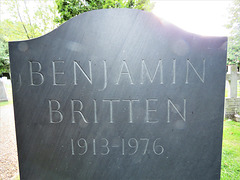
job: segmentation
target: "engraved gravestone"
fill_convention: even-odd
[[[7,95],[6,92],[3,81],[2,80],[1,78],[0,81],[0,102],[4,101],[8,101]]]
[[[120,9],[110,9],[108,10],[98,10],[84,13],[68,21],[55,30],[41,37],[32,40],[9,43],[10,51],[14,105],[18,151],[21,179],[101,179],[105,180],[120,179],[150,179],[180,179],[220,179],[220,172],[224,101],[226,50],[227,37],[204,37],[186,32],[166,22],[159,19],[150,13],[138,10]]]

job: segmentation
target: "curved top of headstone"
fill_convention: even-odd
[[[44,37],[44,36],[48,36],[59,31],[61,32],[65,30],[63,29],[68,29],[68,34],[78,32],[78,30],[85,32],[85,31],[87,27],[98,28],[102,28],[107,26],[110,27],[120,27],[124,30],[127,26],[131,26],[131,28],[137,26],[141,27],[141,25],[148,26],[152,27],[157,24],[158,24],[158,28],[172,29],[172,28],[176,31],[180,31],[184,32],[185,31],[180,28],[179,28],[172,24],[156,16],[152,13],[145,11],[136,9],[120,8],[116,8],[112,9],[102,9],[85,12],[74,17],[62,24],[58,27],[50,32],[46,34],[36,38],[25,40],[22,41],[29,41]],[[143,22],[138,22],[139,20]],[[85,30],[81,29],[84,28]]]
[[[146,11],[135,9],[119,8],[115,8],[113,9],[102,9],[90,11],[81,14],[74,17],[62,24],[57,28],[50,32],[42,36],[33,39],[29,39],[32,40],[37,39],[47,35],[47,36],[52,34],[54,32],[63,31],[65,31],[61,29],[68,29],[68,34],[74,33],[78,31],[78,29],[82,30],[83,27],[86,27],[86,22],[87,24],[91,23],[90,27],[95,28],[102,28],[106,26],[111,27],[116,27],[117,24],[122,26],[123,30],[126,26],[130,26],[132,28],[139,25],[150,26],[150,28],[157,24],[158,24],[158,28],[168,29],[172,31],[173,32],[179,31],[180,32],[184,32],[189,34],[193,34],[197,35],[198,34],[188,32],[158,17],[157,17],[152,13]],[[141,24],[137,21],[142,21],[142,23]],[[30,40],[25,40],[28,41]]]
[[[99,56],[99,49],[101,49],[102,53],[111,51],[111,49],[119,48],[121,46],[123,50],[130,46],[138,46],[133,51],[139,51],[140,54],[144,52],[144,47],[148,47],[146,49],[149,53],[149,46],[153,50],[150,51],[156,55],[162,55],[166,50],[162,51],[156,48],[162,45],[172,51],[174,54],[182,56],[189,53],[191,48],[203,49],[216,49],[214,48],[226,49],[226,45],[227,37],[205,37],[191,33],[189,33],[179,28],[172,24],[162,20],[151,13],[145,11],[133,9],[102,9],[100,10],[96,10],[83,13],[69,20],[51,32],[38,38],[24,41],[10,42],[10,43],[19,43],[19,49],[21,52],[26,51],[35,44],[39,44],[37,48],[46,48],[62,50],[69,50],[73,52],[78,52],[85,51],[86,47],[91,49],[91,53],[93,56],[96,50]],[[213,41],[216,43],[209,43]]]

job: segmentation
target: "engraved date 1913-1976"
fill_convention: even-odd
[[[80,138],[76,140],[75,139],[71,139],[71,153],[73,156],[76,155],[82,155],[89,154],[89,153],[93,155],[106,155],[111,154],[112,151],[118,150],[120,155],[134,155],[139,153],[143,155],[145,155],[151,153],[156,154],[154,155],[159,155],[163,154],[164,150],[163,146],[161,144],[161,139],[157,138],[153,140],[146,138],[137,138],[139,139],[134,138],[124,139],[125,138],[119,139],[118,143],[110,143],[110,142],[107,138],[91,139]]]

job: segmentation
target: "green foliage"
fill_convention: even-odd
[[[4,39],[8,41],[24,40],[29,39],[35,38],[45,34],[51,31],[58,26],[53,20],[57,15],[57,7],[55,3],[51,1],[45,0],[26,1],[22,0],[9,0],[6,5],[7,7],[7,11],[11,18],[5,20],[1,22],[0,29],[0,33],[4,35]],[[30,12],[30,7],[34,7],[34,12],[32,9]]]
[[[9,1],[4,1],[7,8],[4,10],[9,14],[9,18],[4,20],[0,24],[0,34],[2,35],[2,39],[0,42],[0,75],[2,72],[9,73],[9,58],[7,42],[5,41],[13,41],[30,39],[38,37],[47,33],[51,31],[58,26],[54,19],[57,15],[57,6],[53,1],[45,0],[26,1],[22,0],[7,0]],[[32,10],[30,12],[30,7],[33,8],[34,5],[34,11]]]
[[[51,31],[57,27],[59,25],[54,20],[57,15],[57,7],[56,3],[52,2],[50,4],[48,0],[38,0],[38,2],[37,9],[34,14],[33,19],[35,23],[35,27],[34,27],[36,31],[43,35]],[[38,36],[39,35],[35,36],[38,37]]]
[[[240,63],[240,0],[234,0],[233,3],[232,7],[229,10],[229,15],[230,13],[229,20],[229,24],[226,25],[227,28],[231,30],[231,34],[228,40],[228,64],[236,64]]]
[[[37,27],[35,24],[30,26],[30,24],[25,23],[26,30],[27,29],[32,29],[30,32],[29,30],[27,35],[23,27],[21,22],[17,21],[17,22],[12,21],[8,19],[7,19],[3,21],[2,20],[0,27],[0,32],[2,35],[4,40],[7,41],[25,40],[31,38],[37,37],[41,35],[41,31],[40,33],[37,29]]]
[[[154,4],[149,2],[151,1],[149,0],[84,0],[86,1],[80,0],[55,0],[60,17],[56,17],[55,20],[57,22],[62,23],[66,21],[75,16],[88,11],[99,9],[120,8],[127,8],[138,9],[142,10],[151,11],[154,6]]]
[[[223,180],[227,180],[240,179],[240,124],[239,122],[229,121],[224,121],[223,141],[222,161],[221,170],[221,179]]]
[[[0,76],[3,73],[8,73],[10,70],[9,58],[8,47],[6,40],[5,42],[1,37],[0,39]]]

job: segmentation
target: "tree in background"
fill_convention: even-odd
[[[3,37],[6,41],[10,41],[23,40],[35,38],[45,34],[51,31],[56,28],[58,24],[53,20],[57,15],[57,7],[54,1],[44,0],[37,0],[33,1],[23,0],[9,0],[5,1],[7,8],[8,13],[10,17],[1,22],[0,29],[0,33],[4,35]]]
[[[150,11],[153,9],[154,5],[153,3],[150,3],[150,0],[55,0],[60,17],[56,17],[55,21],[59,23],[62,23],[70,19],[75,16],[85,12],[98,9],[119,8],[129,8]]]
[[[4,9],[10,17],[0,22],[0,33],[3,37],[0,37],[0,75],[5,72],[5,73],[9,73],[9,61],[8,46],[7,41],[13,41],[30,39],[38,37],[47,33],[51,31],[56,28],[58,24],[53,20],[57,15],[57,7],[54,1],[44,0],[37,0],[33,1],[23,0],[7,0],[9,1],[4,1],[6,9]]]
[[[0,76],[3,73],[8,73],[10,71],[9,56],[8,47],[7,43],[4,39],[0,37]]]
[[[226,27],[231,30],[231,32],[228,41],[228,64],[239,64],[240,62],[240,0],[234,0],[232,5],[229,10],[229,23]]]

